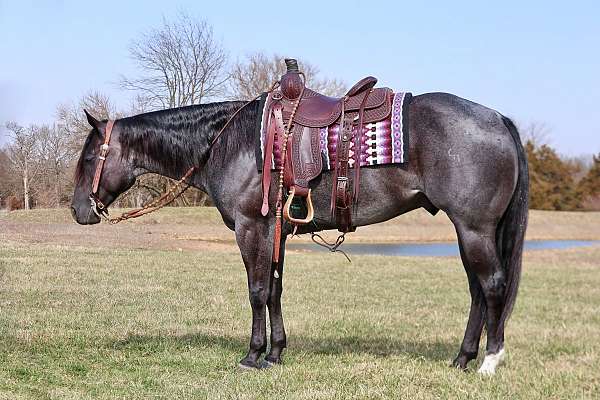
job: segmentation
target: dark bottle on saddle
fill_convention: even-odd
[[[287,72],[281,77],[280,84],[280,89],[283,95],[288,99],[293,101],[298,98],[301,94],[304,86],[304,82],[302,74],[299,70],[298,64],[296,59],[285,59],[285,63],[287,68]]]

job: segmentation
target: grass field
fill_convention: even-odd
[[[600,246],[558,251],[539,251],[526,253],[520,295],[506,334],[508,361],[493,378],[458,371],[447,367],[460,345],[469,305],[466,279],[458,258],[354,256],[350,265],[341,256],[318,253],[288,253],[283,298],[289,348],[284,355],[284,365],[263,371],[241,372],[236,363],[245,353],[249,336],[250,317],[245,272],[231,236],[213,209],[179,209],[160,212],[138,222],[116,226],[78,227],[69,221],[67,212],[46,210],[0,214],[0,398],[85,399],[211,398],[270,399],[365,399],[392,398],[415,399],[559,399],[600,398]],[[419,212],[376,226],[358,230],[351,241],[452,240],[455,235],[443,216],[433,218]],[[532,213],[528,239],[600,239],[600,213]]]

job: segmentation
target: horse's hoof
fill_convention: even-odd
[[[238,368],[244,371],[248,371],[257,370],[261,368],[261,366],[244,361],[242,361],[238,364]]]
[[[468,357],[458,355],[452,362],[451,361],[450,367],[458,369],[463,371],[467,371],[467,365],[469,361]]]
[[[497,368],[500,364],[504,362],[505,358],[505,351],[503,347],[498,353],[492,354],[488,354],[486,355],[482,364],[478,371],[479,374],[484,375],[490,376],[495,374]]]

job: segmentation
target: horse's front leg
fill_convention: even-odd
[[[270,275],[270,291],[267,304],[271,326],[271,347],[269,353],[265,358],[264,367],[272,366],[272,364],[281,364],[281,355],[286,346],[286,334],[283,320],[281,303],[283,272],[286,236],[284,235],[281,240],[279,262],[272,264],[272,271]]]
[[[245,266],[247,274],[250,304],[252,309],[252,330],[248,354],[240,362],[240,366],[246,368],[260,368],[259,359],[266,350],[267,345],[266,330],[266,306],[270,291],[270,284],[272,257],[272,233],[267,219],[262,220],[253,218],[239,218],[243,220],[236,220],[235,232],[237,241]]]

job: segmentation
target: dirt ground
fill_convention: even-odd
[[[169,208],[133,221],[128,221],[115,225],[103,223],[92,226],[81,226],[74,223],[67,209],[0,212],[0,242],[9,242],[38,244],[42,243],[62,245],[109,248],[150,249],[163,250],[230,251],[235,248],[235,236],[223,223],[216,208],[199,208]],[[455,241],[456,237],[453,226],[442,211],[434,217],[422,210],[417,210],[384,223],[358,228],[357,232],[348,235],[346,242],[351,243],[420,242]],[[530,214],[530,220],[527,236],[528,240],[558,240],[563,239],[600,240],[600,212],[553,212],[532,210]],[[310,235],[291,238],[293,242],[310,242]],[[324,235],[332,240],[336,237],[337,232],[329,231]],[[120,210],[113,210],[115,215]]]
[[[152,249],[163,250],[183,249],[188,250],[217,250],[233,247],[233,238],[225,239],[228,232],[223,232],[218,236],[206,236],[199,239],[197,227],[191,226],[179,226],[171,224],[150,225],[146,224],[130,224],[118,226],[112,226],[108,224],[102,224],[92,227],[81,226],[71,223],[51,223],[47,224],[29,223],[24,223],[17,221],[2,221],[2,232],[0,232],[0,241],[9,241],[34,244],[41,243],[63,245],[108,248]]]

